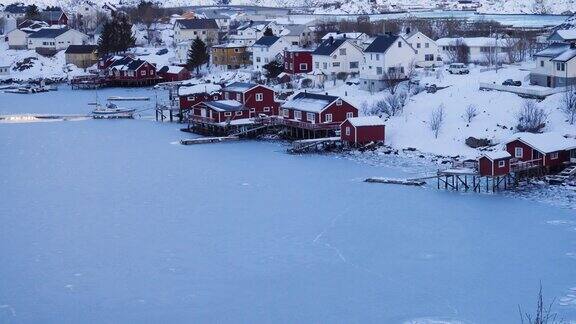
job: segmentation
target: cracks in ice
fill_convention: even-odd
[[[5,309],[9,311],[12,317],[14,317],[16,316],[16,312],[14,308],[11,306],[7,304],[2,304],[4,305],[0,305],[0,309]]]

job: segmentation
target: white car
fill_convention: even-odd
[[[449,66],[448,70],[450,74],[468,74],[469,72],[469,70],[465,64],[461,63],[453,63]]]

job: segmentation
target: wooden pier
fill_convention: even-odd
[[[297,153],[325,151],[327,150],[343,148],[342,141],[340,137],[329,137],[323,138],[302,140],[294,141],[292,144],[292,148],[288,149],[288,153]]]
[[[211,143],[218,143],[234,141],[238,141],[240,137],[234,136],[226,136],[224,137],[204,137],[192,139],[188,139],[182,140],[181,139],[180,144],[185,145],[206,144]]]

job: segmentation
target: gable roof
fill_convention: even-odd
[[[55,38],[65,33],[72,29],[66,28],[43,28],[29,35],[30,38]]]
[[[293,25],[283,25],[284,29],[281,31],[281,35],[284,36],[299,36],[303,34],[306,29],[309,29],[309,27],[305,25],[295,24],[291,24]]]
[[[264,46],[268,47],[272,45],[277,42],[280,38],[281,37],[273,36],[262,36],[261,38],[257,40],[254,44],[256,46]]]
[[[182,29],[217,29],[219,28],[215,20],[216,19],[179,19],[175,22],[180,25]]]
[[[481,157],[484,157],[492,161],[503,159],[511,158],[512,156],[505,150],[499,150],[495,151],[487,151],[482,154]]]
[[[564,29],[560,30],[557,30],[548,37],[548,40],[555,40],[572,41],[576,41],[576,29]]]
[[[563,52],[563,53],[553,58],[552,61],[559,62],[567,62],[576,57],[576,48],[572,48],[572,47]]]
[[[158,70],[158,73],[177,74],[181,73],[184,70],[186,70],[186,68],[181,66],[167,65],[164,66]]]
[[[385,36],[377,36],[372,42],[364,51],[365,52],[379,53],[383,53],[387,51],[399,38],[398,36],[391,36],[387,35]]]
[[[149,63],[145,61],[140,59],[136,59],[127,64],[128,69],[132,70],[136,70],[141,66],[147,63]]]
[[[523,132],[514,134],[511,138],[504,142],[507,144],[518,140],[530,146],[535,149],[541,153],[545,154],[559,151],[568,150],[576,148],[576,139],[567,138],[560,134],[552,132],[539,134]]]
[[[544,57],[548,57],[553,58],[563,53],[570,48],[570,44],[557,43],[553,43],[541,51],[537,52],[534,56]]]
[[[216,101],[210,101],[204,102],[205,105],[215,110],[220,112],[225,111],[237,111],[245,109],[243,105],[239,102],[234,100],[220,100]]]
[[[330,38],[325,40],[324,40],[312,54],[315,55],[330,55],[343,44],[346,42],[346,39],[340,38],[342,39],[334,39]]]
[[[206,93],[211,94],[219,92],[221,90],[221,86],[216,84],[211,83],[208,83],[204,84],[198,84],[190,86],[183,86],[178,89],[178,92],[179,96],[186,96],[196,94]]]
[[[97,45],[69,45],[65,52],[67,54],[89,54],[94,52],[97,51],[98,47]]]
[[[304,92],[301,92],[285,102],[282,106],[283,108],[287,108],[299,110],[309,112],[319,113],[325,109],[340,97],[320,94],[316,94]]]
[[[252,20],[248,22],[243,24],[243,25],[238,26],[237,30],[244,30],[248,28],[252,27],[258,30],[263,30],[272,22],[270,21],[252,21]]]
[[[59,20],[62,15],[65,15],[63,11],[61,10],[45,10],[41,12],[40,15],[41,20],[46,21],[55,21]]]
[[[369,126],[381,126],[385,125],[383,120],[380,117],[376,116],[359,116],[361,117],[357,117],[347,118],[347,119],[354,127]]]
[[[224,87],[223,91],[240,92],[245,92],[259,85],[256,85],[258,84],[239,82],[235,82],[231,84],[225,87]]]

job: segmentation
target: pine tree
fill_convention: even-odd
[[[102,33],[98,41],[99,53],[104,54],[123,52],[129,48],[135,46],[135,38],[132,32],[132,26],[125,15],[118,15],[110,22],[104,24]]]
[[[268,79],[272,78],[276,78],[282,71],[283,73],[283,68],[282,64],[275,60],[268,63],[263,66],[263,67],[266,71],[266,76]]]
[[[266,36],[274,36],[274,34],[271,28],[269,27],[268,26],[265,30],[263,35]]]
[[[209,61],[209,56],[206,45],[203,41],[196,37],[196,39],[194,40],[188,53],[187,67],[191,70],[195,68],[198,74],[201,66]]]
[[[38,7],[34,4],[31,5],[27,7],[25,15],[26,19],[31,19],[33,20],[39,18],[40,14]]]

